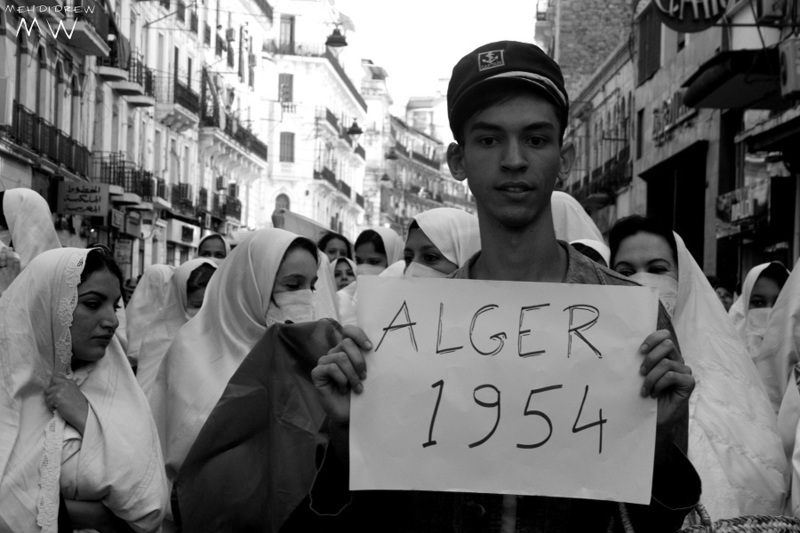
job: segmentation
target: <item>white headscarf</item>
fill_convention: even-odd
[[[781,291],[771,311],[766,333],[760,351],[754,360],[776,411],[782,400],[788,384],[794,383],[791,376],[792,370],[800,361],[800,269],[796,264]]]
[[[689,457],[701,477],[703,488],[702,502],[715,520],[743,515],[766,515],[781,514],[786,482],[787,466],[777,429],[776,419],[754,364],[728,318],[714,290],[679,236],[675,234],[679,275],[678,294],[673,322],[684,360],[692,369],[697,385],[690,398]]]
[[[159,313],[168,294],[169,283],[175,271],[175,266],[156,264],[145,269],[125,309],[126,322],[127,354],[131,360],[138,361],[139,356],[142,345],[148,334],[148,329],[153,320]]]
[[[795,265],[772,309],[763,343],[755,361],[774,407],[778,412],[778,423],[786,453],[791,465],[791,473],[790,497],[786,513],[795,516],[800,516],[800,431],[800,384],[800,327],[800,269]]]
[[[210,233],[201,238],[198,244],[198,252],[196,258],[200,258],[199,253],[202,246],[205,241],[214,238],[221,240],[224,246],[226,257],[231,254],[232,248],[230,241],[220,234],[214,233]]]
[[[15,188],[4,191],[2,208],[11,236],[13,248],[20,257],[20,268],[24,269],[33,258],[45,251],[62,247],[55,230],[51,212],[47,201],[39,194],[31,189],[23,188]]]
[[[606,266],[610,265],[610,249],[604,242],[591,239],[576,239],[568,242],[571,244],[581,244],[586,246],[592,249],[598,253],[606,262]]]
[[[551,198],[551,208],[556,238],[567,242],[571,242],[580,239],[589,239],[600,242],[605,242],[602,234],[594,222],[581,205],[574,197],[562,191],[553,191]]]
[[[0,419],[0,490],[4,502],[0,507],[0,521],[14,531],[56,531],[60,490],[67,499],[98,500],[139,532],[157,530],[165,513],[168,497],[158,438],[148,406],[118,343],[112,341],[103,358],[72,373],[71,323],[78,298],[78,287],[89,249],[61,248],[44,252],[35,258],[10,286],[0,301],[0,395],[3,415]],[[62,372],[77,381],[90,406],[83,437],[66,424],[62,417],[47,407],[43,394],[53,376]]]
[[[770,265],[776,265],[780,267],[785,268],[782,263],[777,262],[758,264],[750,270],[745,278],[742,289],[742,293],[732,305],[728,313],[740,337],[745,343],[752,358],[756,358],[760,349],[760,338],[755,342],[751,342],[752,346],[747,344],[750,342],[748,327],[748,322],[749,304],[752,291],[758,279]]]
[[[386,252],[387,260],[387,266],[390,265],[403,258],[404,241],[396,232],[388,228],[381,226],[377,226],[375,227],[369,228],[377,233],[381,238]]]
[[[414,219],[428,238],[450,262],[455,264],[459,267],[463,266],[472,256],[480,250],[480,237],[477,218],[473,215],[460,209],[443,207],[432,209],[415,215]]]
[[[197,258],[185,262],[176,268],[170,280],[166,285],[166,296],[160,310],[154,314],[154,318],[146,328],[147,333],[141,344],[141,349],[138,355],[138,364],[136,377],[143,391],[147,394],[154,381],[160,364],[162,360],[179,329],[191,318],[189,314],[188,303],[187,283],[192,273],[203,264],[209,265],[216,270],[217,264],[209,258]]]
[[[207,287],[203,305],[197,315],[180,329],[162,362],[154,385],[148,397],[162,439],[168,478],[173,480],[196,437],[240,363],[266,332],[266,314],[270,304],[275,279],[285,254],[291,243],[303,237],[281,229],[262,229],[247,236],[220,265]]]

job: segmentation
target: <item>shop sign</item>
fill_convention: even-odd
[[[57,214],[65,215],[98,216],[105,216],[109,208],[109,192],[107,184],[96,183],[60,181],[58,189]]]
[[[125,228],[125,233],[138,238],[141,233],[141,214],[137,211],[131,211],[127,213]]]
[[[677,32],[690,33],[703,31],[712,27],[717,21],[723,17],[729,4],[729,0],[654,0],[653,4],[658,15],[663,24]]]
[[[124,214],[122,211],[112,208],[109,215],[110,221],[109,225],[117,229],[122,230],[124,225]]]
[[[114,247],[114,258],[117,263],[122,264],[132,264],[132,245],[133,241],[130,239],[116,239]]]
[[[679,89],[654,108],[653,115],[653,123],[652,138],[656,145],[661,145],[669,139],[673,130],[681,124],[696,115],[698,111],[696,108],[691,108],[684,105],[683,100],[685,90]]]
[[[769,212],[770,178],[761,178],[748,185],[718,196],[716,208],[717,214],[717,238],[737,234],[748,229],[758,220],[766,218]]]

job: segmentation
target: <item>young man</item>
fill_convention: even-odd
[[[539,48],[530,44],[506,41],[487,44],[467,55],[455,66],[448,90],[448,114],[456,143],[450,145],[447,155],[452,175],[459,180],[467,180],[477,204],[482,250],[450,277],[466,279],[630,285],[627,279],[594,263],[555,237],[550,200],[556,181],[565,179],[574,160],[574,147],[562,140],[568,113],[568,100],[560,67]],[[392,491],[376,493],[355,493],[350,515],[355,526],[372,523],[359,520],[359,516],[383,517],[378,528],[384,531],[606,531],[612,523],[621,528],[617,503],[542,497]],[[640,374],[644,377],[641,390],[634,393],[658,398],[657,430],[652,498],[650,506],[626,505],[636,531],[676,531],[700,494],[700,479],[681,450],[686,448],[688,400],[695,384],[689,368],[684,364],[666,312],[660,308],[658,330],[643,340]],[[347,425],[349,421],[349,389],[361,393],[367,365],[362,350],[372,347],[361,330],[345,330],[348,337],[321,359],[312,376],[328,415],[334,451],[342,462],[347,462]]]

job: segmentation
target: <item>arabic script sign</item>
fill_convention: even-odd
[[[65,215],[100,216],[104,216],[108,213],[109,205],[109,198],[108,185],[99,183],[73,182],[59,182],[59,189],[57,209],[58,213]]]

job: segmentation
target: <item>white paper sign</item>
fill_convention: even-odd
[[[500,493],[611,500],[643,504],[650,503],[657,401],[638,395],[644,380],[638,371],[644,357],[638,351],[645,337],[657,329],[657,291],[642,287],[364,277],[358,279],[358,321],[373,343],[373,351],[367,355],[367,377],[362,395],[352,395],[350,434],[350,486],[351,490],[390,489]]]

